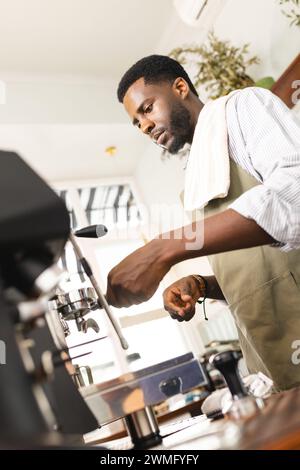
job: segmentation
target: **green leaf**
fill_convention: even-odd
[[[255,82],[255,86],[263,88],[270,89],[273,85],[275,83],[275,79],[274,81],[273,77],[265,77]]]

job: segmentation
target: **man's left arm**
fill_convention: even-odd
[[[113,305],[120,307],[139,303],[148,299],[153,295],[162,279],[173,265],[186,259],[268,244],[276,245],[286,251],[300,247],[300,127],[288,108],[270,92],[253,88],[244,92],[236,110],[238,119],[237,123],[241,130],[248,154],[248,162],[261,177],[262,183],[243,194],[224,212],[210,217],[182,229],[182,236],[178,236],[177,231],[162,235],[130,255],[111,271],[108,278],[107,299]],[[189,238],[184,234],[193,234]]]
[[[267,244],[271,244],[276,241],[254,221],[243,216],[234,210],[229,209],[223,212],[174,231],[161,235],[144,246],[131,254],[112,269],[108,276],[107,292],[106,296],[109,303],[117,307],[124,307],[143,302],[149,299],[155,292],[160,282],[172,266],[181,261],[197,257]]]

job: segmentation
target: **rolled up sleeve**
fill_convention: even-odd
[[[264,183],[249,190],[239,197],[230,207],[245,217],[252,219],[270,235],[278,242],[273,246],[277,246],[284,251],[300,248],[300,172],[298,167],[294,172],[292,168],[278,168]]]
[[[279,99],[269,92],[251,88],[236,105],[240,129],[245,144],[247,160],[245,164],[247,171],[252,166],[254,175],[259,175],[260,184],[247,191],[232,203],[229,207],[247,218],[252,219],[270,235],[276,240],[275,246],[284,251],[300,248],[300,128],[297,121],[292,114]]]

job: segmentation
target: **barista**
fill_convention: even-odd
[[[158,237],[134,252],[112,269],[108,276],[107,295],[108,302],[117,307],[125,307],[145,301],[153,295],[163,277],[175,263],[195,257],[208,256],[215,276],[188,276],[171,285],[164,293],[164,304],[173,319],[188,320],[195,314],[195,303],[199,297],[225,298],[237,325],[240,342],[249,372],[261,371],[272,378],[277,389],[287,389],[300,383],[300,367],[292,362],[293,344],[300,336],[300,127],[294,116],[282,102],[269,91],[257,88],[249,88],[238,91],[226,98],[226,103],[217,100],[216,106],[219,110],[224,104],[227,142],[220,154],[211,183],[212,187],[217,181],[222,187],[221,174],[226,165],[224,154],[228,154],[229,182],[227,193],[209,200],[205,207],[205,219],[194,223],[189,227],[192,238],[183,235],[178,239],[174,231]],[[205,151],[207,143],[202,135],[203,149],[199,145],[199,134],[206,127],[196,124],[208,122],[202,118],[207,112],[187,74],[180,64],[169,57],[154,55],[142,59],[130,68],[121,79],[118,90],[118,98],[123,104],[133,124],[154,142],[174,155],[187,143],[191,144],[191,154],[200,169],[191,183],[201,192],[206,179],[213,176],[206,173],[207,167],[213,165],[213,155]],[[215,138],[221,133],[222,120],[217,118],[208,128],[213,129]],[[199,196],[190,194],[190,186],[184,189],[191,198]],[[203,229],[205,239],[197,241]]]

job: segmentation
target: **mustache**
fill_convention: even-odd
[[[155,143],[157,139],[165,130],[166,132],[166,128],[161,126],[162,127],[154,128],[154,130],[152,130],[151,135],[151,139],[155,141]]]

